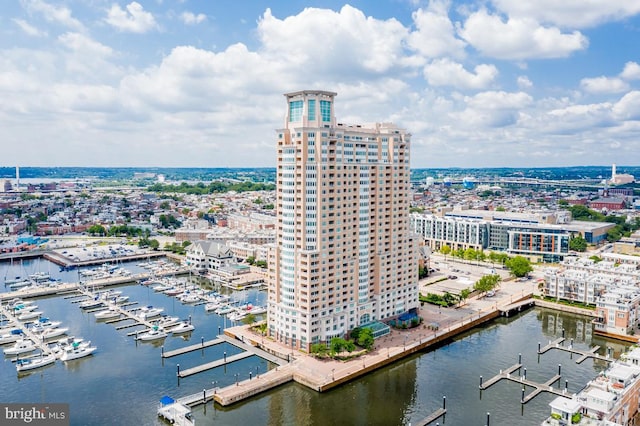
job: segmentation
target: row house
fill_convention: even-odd
[[[551,411],[551,416],[542,423],[543,426],[565,426],[569,425],[590,426],[620,426],[638,424],[634,420],[638,413],[640,398],[640,348],[636,348],[631,351],[622,355],[620,359],[612,363],[608,369],[592,380],[576,395],[558,396],[549,404]]]
[[[637,287],[624,286],[611,289],[597,298],[596,307],[596,313],[598,316],[595,322],[595,331],[603,333],[625,335],[632,333],[638,321],[638,306],[640,303],[640,289]]]

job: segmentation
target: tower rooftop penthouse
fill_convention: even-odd
[[[334,337],[345,337],[352,328],[378,320],[387,319],[417,308],[418,302],[416,247],[409,233],[409,156],[410,134],[391,123],[377,123],[365,125],[345,125],[337,122],[334,113],[335,92],[317,90],[305,90],[285,94],[287,105],[284,127],[278,130],[277,146],[276,243],[269,252],[269,302],[268,329],[270,336],[294,348],[309,349],[311,344],[330,341]]]

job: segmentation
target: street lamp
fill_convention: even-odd
[[[217,386],[216,388],[217,381],[212,381],[213,388],[214,394],[215,395],[217,391]]]
[[[234,375],[236,379],[236,386],[238,386],[238,378],[239,374],[237,373],[234,374]]]
[[[334,374],[335,368],[332,368],[332,380],[335,381],[335,377]]]

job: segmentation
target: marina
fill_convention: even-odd
[[[196,424],[241,424],[244,416],[250,415],[259,424],[291,422],[285,419],[296,411],[296,405],[306,406],[305,400],[314,400],[313,416],[321,421],[332,422],[323,414],[342,409],[347,422],[352,413],[343,403],[366,393],[372,397],[395,382],[392,399],[384,413],[374,408],[364,418],[394,424],[405,422],[417,423],[437,412],[442,395],[449,395],[446,422],[453,424],[474,424],[465,419],[465,411],[477,414],[491,411],[494,424],[501,424],[499,419],[518,416],[519,424],[529,425],[520,412],[508,413],[511,403],[521,407],[520,399],[504,404],[505,385],[497,384],[479,400],[463,391],[470,385],[459,382],[466,374],[439,377],[452,361],[458,370],[467,344],[481,344],[482,362],[468,375],[477,391],[477,372],[488,376],[509,362],[503,355],[510,350],[495,344],[494,331],[509,332],[509,348],[536,352],[534,341],[556,340],[561,336],[560,319],[578,350],[590,351],[593,336],[584,334],[584,325],[576,329],[571,323],[583,321],[570,316],[552,314],[536,309],[478,324],[478,314],[464,322],[472,328],[456,337],[448,337],[448,327],[442,327],[436,338],[440,342],[425,351],[425,341],[400,339],[390,351],[378,351],[364,357],[362,373],[357,380],[347,379],[351,374],[348,364],[332,373],[310,365],[304,375],[312,380],[301,387],[296,352],[282,353],[270,360],[264,353],[250,351],[240,359],[230,358],[248,351],[242,346],[271,348],[257,336],[244,339],[234,331],[236,325],[225,316],[205,311],[204,306],[184,304],[174,297],[155,292],[148,287],[135,283],[92,289],[83,294],[76,290],[60,295],[37,299],[38,309],[70,328],[69,335],[82,336],[98,348],[92,357],[50,365],[16,375],[15,367],[0,370],[3,382],[11,385],[2,390],[2,400],[23,402],[26,394],[39,400],[50,401],[55,389],[56,401],[70,401],[74,424],[102,424],[113,421],[109,413],[122,410],[121,400],[135,401],[135,409],[125,410],[126,418],[138,424],[156,424],[158,401],[164,393],[187,405]],[[132,305],[118,308],[135,313],[136,307],[153,306],[162,307],[167,317],[190,318],[196,328],[195,332],[182,336],[168,336],[162,341],[137,343],[132,337],[149,327],[123,314],[112,320],[97,320],[94,311],[80,309],[74,301],[87,299],[111,288],[121,291]],[[562,377],[570,380],[569,392],[575,392],[580,382],[593,377],[593,363],[602,361],[591,358],[574,367],[566,366]],[[526,418],[543,418],[549,414],[545,392],[527,403]],[[256,289],[237,293],[226,293],[232,300],[261,306],[263,294]],[[292,401],[283,418],[274,417],[261,407],[281,399]],[[557,373],[530,368],[530,380],[542,383]],[[524,341],[517,327],[524,319],[546,334],[531,334],[529,327]],[[104,400],[95,393],[107,386],[121,395],[115,400]],[[408,412],[406,402],[411,400],[405,389],[419,392],[421,402]],[[543,357],[560,364],[566,351],[548,351]],[[178,363],[183,373],[195,368],[203,370],[184,377],[176,376]],[[376,366],[375,356],[391,359],[384,369]],[[598,354],[612,345],[597,338]],[[405,349],[415,354],[406,358],[397,358]],[[134,275],[144,272],[133,265],[129,265]],[[222,364],[209,369],[203,367],[221,360]],[[423,394],[423,387],[431,395],[439,395],[434,399]],[[74,386],[59,386],[71,380]],[[80,404],[92,410],[78,410]],[[466,410],[456,410],[462,403]],[[322,389],[318,394],[310,388]]]

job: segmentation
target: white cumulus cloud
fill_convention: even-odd
[[[197,14],[197,15],[191,12],[183,12],[180,16],[180,18],[185,24],[190,25],[196,25],[206,21],[207,17],[203,14],[201,13]]]
[[[533,87],[533,84],[530,79],[526,76],[518,76],[517,80],[517,84],[519,88],[525,90]]]
[[[607,22],[617,21],[640,13],[640,2],[636,0],[539,0],[532,1],[519,0],[491,0],[495,7],[512,17],[529,17],[541,22],[545,22],[564,27],[577,28],[584,28]]]
[[[448,15],[448,2],[440,1],[433,1],[426,10],[420,9],[414,12],[412,16],[417,30],[412,32],[408,37],[407,42],[410,47],[424,56],[428,58],[448,57],[463,58],[466,44],[464,41],[456,37],[454,27]]]
[[[470,72],[465,69],[462,64],[454,62],[448,59],[438,59],[424,67],[424,76],[431,86],[451,86],[460,89],[484,89],[493,83],[498,74],[497,68],[493,65],[482,64],[475,67],[474,72]]]
[[[22,0],[22,3],[26,10],[32,13],[35,12],[41,14],[49,22],[54,22],[69,28],[80,31],[84,30],[84,25],[78,20],[72,16],[71,10],[67,7],[59,5],[52,5],[41,0]]]
[[[259,21],[257,31],[265,53],[283,58],[308,72],[321,74],[329,70],[341,73],[345,79],[365,72],[382,73],[394,68],[403,61],[402,41],[406,38],[408,31],[397,19],[380,20],[367,16],[361,11],[345,4],[339,12],[326,9],[307,8],[298,14],[281,20],[273,16],[269,8]]]
[[[640,91],[631,91],[623,96],[618,102],[614,105],[612,110],[616,118],[623,120],[631,120],[636,121],[640,120]]]
[[[622,78],[626,80],[636,80],[640,79],[640,64],[631,61],[626,63],[624,68],[620,76]]]
[[[583,90],[589,93],[597,94],[606,93],[620,93],[628,90],[629,86],[626,82],[619,78],[611,78],[603,76],[593,78],[585,78],[581,80],[580,84]]]
[[[152,14],[144,10],[143,6],[136,2],[131,2],[126,6],[126,10],[122,9],[119,5],[115,4],[109,9],[105,21],[112,26],[121,32],[144,33],[156,28],[157,28],[157,24]]]
[[[587,38],[579,32],[563,33],[559,28],[542,26],[531,18],[514,18],[510,17],[505,21],[499,16],[490,14],[485,10],[481,10],[470,15],[460,30],[461,36],[470,44],[483,54],[491,57],[503,59],[514,59],[555,58],[566,57],[575,52],[586,48],[588,44]]]

